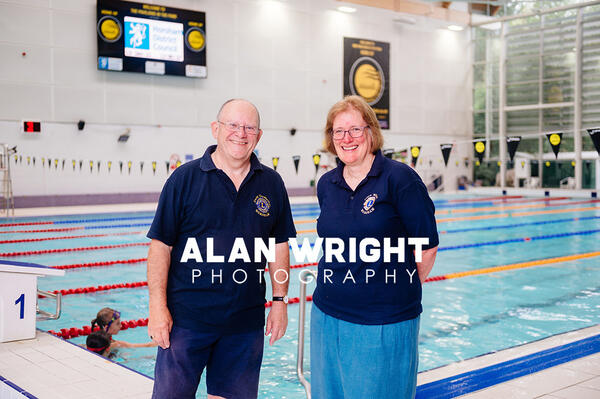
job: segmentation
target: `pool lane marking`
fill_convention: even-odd
[[[587,204],[596,203],[600,202],[597,198],[596,200],[591,200],[571,202],[567,203],[551,204],[536,204],[520,205],[504,206],[504,205],[488,207],[470,208],[464,209],[448,210],[444,210],[436,211],[436,215],[443,215],[461,213],[493,212],[496,211],[500,212],[510,210],[540,208],[557,207],[566,206]]]
[[[478,275],[487,274],[504,271],[513,270],[546,265],[555,263],[559,263],[595,257],[600,256],[600,251],[592,252],[556,257],[518,263],[491,267],[454,273],[430,277],[425,282],[440,281]]]
[[[135,232],[126,232],[99,234],[80,235],[72,236],[47,237],[41,238],[19,239],[11,240],[0,240],[0,244],[24,243],[25,242],[36,242],[54,240],[72,239],[85,238],[92,238],[112,236],[133,235],[145,233],[142,231],[137,231]]]
[[[587,356],[600,352],[600,335],[593,336],[513,359],[477,369],[421,385],[417,387],[416,398],[421,399],[429,398],[448,399],[463,395],[496,385],[511,380],[528,375]]]
[[[582,208],[563,209],[553,210],[534,211],[524,212],[516,212],[500,214],[483,215],[473,216],[456,217],[446,218],[442,218],[435,220],[439,223],[458,221],[477,220],[484,219],[500,218],[513,217],[526,216],[548,214],[589,211],[600,210],[600,207],[586,207]]]
[[[559,238],[573,236],[594,234],[600,232],[600,229],[595,229],[591,230],[587,230],[555,234],[534,236],[511,238],[503,240],[499,240],[483,242],[453,246],[439,247],[438,251],[444,251],[478,247],[504,244],[509,243],[529,242],[539,240]],[[12,257],[36,255],[71,252],[89,251],[122,248],[141,246],[149,246],[150,242],[144,242],[140,243],[132,243],[109,245],[85,247],[65,248],[29,251],[0,253],[0,257]],[[310,243],[310,246],[314,246],[314,243]]]

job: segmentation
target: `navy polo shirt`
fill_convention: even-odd
[[[408,245],[407,237],[427,237],[430,243],[422,249],[437,247],[439,241],[434,214],[434,206],[421,179],[413,169],[402,163],[386,158],[378,151],[368,175],[353,191],[346,183],[342,174],[344,166],[341,162],[338,167],[322,176],[317,189],[321,212],[317,222],[318,235],[323,238],[334,237],[344,240],[343,263],[334,258],[328,263],[324,255],[319,262],[317,285],[313,298],[315,305],[326,314],[352,323],[372,325],[394,323],[415,318],[421,313],[421,286],[413,253],[414,247]],[[359,256],[359,243],[364,238],[376,238],[380,244],[380,256],[377,261],[363,262]],[[405,256],[403,260],[393,253],[387,263],[383,255],[384,238],[389,238],[394,247],[398,247],[398,238],[403,239],[405,244]],[[349,252],[351,237],[356,238],[356,260],[352,263]],[[326,279],[324,274],[329,274],[330,278]]]
[[[255,262],[254,243],[256,237],[262,238],[267,245],[269,237],[275,238],[276,243],[281,243],[296,235],[288,197],[283,181],[277,172],[261,164],[253,153],[250,157],[251,167],[238,192],[233,183],[223,171],[217,168],[211,158],[216,146],[210,146],[202,158],[189,162],[176,169],[167,181],[162,191],[154,219],[147,236],[161,241],[172,248],[167,290],[167,304],[176,325],[188,329],[234,333],[259,329],[264,326],[265,276],[256,270],[265,268],[266,259],[263,255],[259,261]],[[241,259],[228,261],[236,237],[242,238],[251,261],[247,262]],[[181,261],[188,238],[195,238],[202,259],[188,259],[185,263]],[[208,262],[208,252],[216,256],[224,256],[224,262]],[[213,238],[212,252],[208,246],[207,238]]]

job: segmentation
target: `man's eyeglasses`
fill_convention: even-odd
[[[345,130],[340,128],[338,129],[332,130],[331,134],[334,140],[342,140],[345,136],[345,135],[347,131],[351,138],[357,138],[361,137],[364,133],[364,130],[370,126],[357,127],[359,126],[355,126]]]
[[[120,312],[115,310],[113,313],[113,317],[112,318],[108,323],[106,327],[106,331],[108,331],[112,323],[117,320],[120,319]]]
[[[231,132],[237,132],[243,129],[247,134],[251,135],[255,135],[257,134],[259,130],[257,126],[240,125],[234,122],[226,122],[216,121],[219,123],[225,126],[226,129]]]

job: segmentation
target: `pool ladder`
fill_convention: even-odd
[[[303,364],[304,360],[305,323],[306,309],[306,286],[317,278],[316,271],[306,270],[302,270],[299,276],[300,282],[299,309],[298,347],[297,364],[297,375],[300,382],[303,386],[306,392],[307,399],[311,399],[311,386],[304,376]]]
[[[37,291],[38,297],[45,297],[54,298],[56,302],[55,313],[51,313],[40,309],[39,304],[36,304],[36,313],[38,314],[37,319],[38,321],[45,320],[55,320],[59,318],[61,314],[62,302],[62,293],[55,293],[44,291],[38,289]]]

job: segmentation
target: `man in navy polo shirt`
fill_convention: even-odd
[[[296,235],[287,194],[282,180],[276,172],[260,164],[253,151],[262,135],[258,110],[249,101],[236,99],[224,103],[210,127],[218,145],[209,147],[201,158],[187,163],[175,170],[164,186],[153,223],[147,236],[152,239],[148,256],[149,318],[148,333],[159,346],[156,363],[153,398],[194,398],[203,370],[207,368],[206,381],[209,398],[256,398],[263,351],[265,318],[265,285],[263,273],[267,258],[273,290],[273,305],[267,318],[265,335],[270,335],[271,345],[284,335],[287,325],[287,296],[289,268],[288,238]],[[274,257],[264,250],[270,239],[274,247]]]

